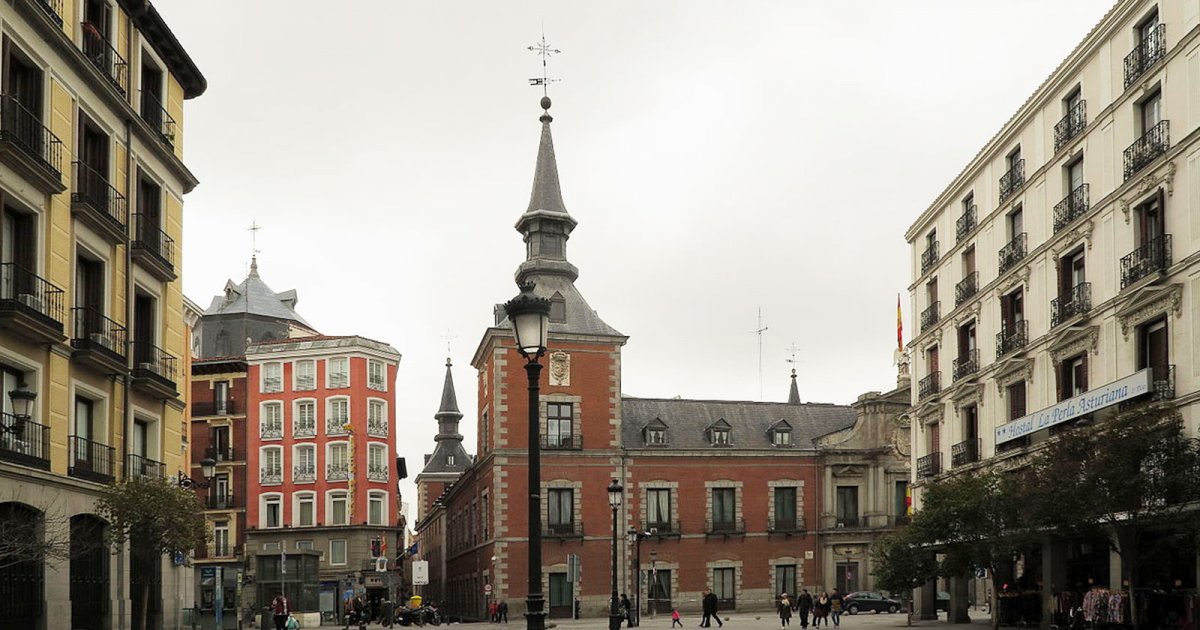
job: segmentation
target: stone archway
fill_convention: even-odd
[[[72,630],[106,630],[110,611],[111,589],[109,567],[109,553],[104,538],[106,522],[93,515],[81,514],[71,518],[70,526],[70,567],[69,572]]]
[[[39,627],[44,614],[44,532],[43,515],[39,510],[21,503],[8,502],[0,504],[0,525],[3,529],[4,542],[0,546],[0,610],[5,611],[0,616],[0,630],[26,630]]]

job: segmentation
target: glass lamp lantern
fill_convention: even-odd
[[[504,306],[515,336],[518,350],[525,357],[538,357],[544,354],[547,345],[550,310],[550,300],[538,297],[533,293],[534,285],[530,283],[521,286],[521,292]]]

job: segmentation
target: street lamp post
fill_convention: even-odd
[[[540,507],[539,388],[539,381],[542,365],[537,361],[546,352],[550,309],[550,300],[534,296],[534,284],[521,285],[519,294],[504,305],[505,310],[513,330],[518,351],[526,360],[526,368],[528,379],[528,496],[528,589],[526,601],[527,630],[545,630],[544,596],[542,590]]]
[[[616,479],[613,479],[607,489],[609,501],[612,512],[612,560],[611,597],[609,623],[609,630],[620,630],[622,620],[619,609],[618,594],[618,579],[617,575],[618,569],[618,537],[618,510],[622,501],[623,488]]]
[[[633,589],[635,593],[635,611],[631,615],[629,626],[636,627],[640,626],[641,601],[640,597],[641,593],[641,581],[642,575],[640,569],[640,543],[643,539],[652,535],[652,532],[646,532],[640,531],[636,528],[631,526],[627,533],[627,539],[630,544],[634,546],[634,553],[631,560],[633,581]]]
[[[36,392],[30,391],[25,383],[21,382],[16,388],[8,392],[12,408],[13,424],[0,422],[0,430],[20,437],[23,433],[26,422],[30,422],[32,415],[32,405],[37,396]]]
[[[187,489],[199,488],[206,489],[210,487],[210,481],[215,473],[215,466],[216,462],[210,457],[206,457],[201,463],[201,468],[203,479],[199,480],[194,479],[186,475],[181,471],[177,471],[177,483],[179,487]]]

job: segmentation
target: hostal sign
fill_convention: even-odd
[[[1057,425],[1104,408],[1109,407],[1149,392],[1151,385],[1151,369],[1147,368],[1116,381],[1078,395],[995,428],[995,441],[997,445],[1020,438],[1036,431]]]

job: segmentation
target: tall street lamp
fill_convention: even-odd
[[[520,286],[520,293],[504,305],[505,310],[514,333],[517,349],[526,360],[526,368],[528,379],[528,496],[528,591],[526,601],[527,630],[545,630],[544,598],[542,588],[540,509],[539,382],[542,365],[537,361],[546,351],[550,310],[550,300],[533,295],[534,283],[528,283]]]
[[[177,483],[179,487],[187,489],[199,488],[206,489],[210,487],[210,481],[215,473],[215,460],[210,457],[206,457],[201,463],[201,468],[203,479],[199,480],[194,479],[184,474],[181,470],[177,472]]]
[[[619,609],[618,594],[618,562],[617,558],[618,544],[618,510],[622,501],[623,488],[616,479],[613,479],[607,489],[609,501],[612,512],[612,556],[611,601],[609,623],[609,630],[620,630],[622,620]]]

